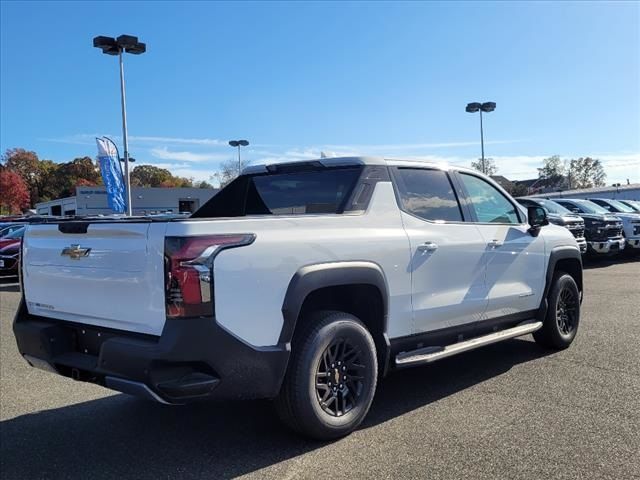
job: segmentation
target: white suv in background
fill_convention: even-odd
[[[591,198],[589,200],[599,205],[618,217],[623,221],[623,234],[625,238],[627,248],[640,249],[640,212],[638,212],[631,207],[619,201],[611,199]]]

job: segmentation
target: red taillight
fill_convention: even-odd
[[[250,234],[234,234],[232,235],[221,235],[182,237],[169,237],[165,238],[166,312],[168,317],[184,317],[213,316],[213,261],[215,257],[221,250],[247,245],[254,241],[256,235]]]

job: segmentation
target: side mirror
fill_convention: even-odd
[[[577,208],[573,208],[570,210],[574,213],[580,213],[580,210]]]
[[[544,208],[537,206],[532,206],[527,209],[528,218],[528,222],[530,226],[529,232],[535,236],[539,231],[541,227],[549,224],[549,222],[546,211]]]

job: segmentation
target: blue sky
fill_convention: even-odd
[[[0,148],[24,147],[59,162],[96,153],[94,135],[109,135],[121,141],[117,60],[91,47],[95,35],[137,34],[149,46],[146,55],[125,57],[131,151],[138,161],[166,167],[179,174],[207,180],[222,161],[235,155],[226,140],[246,137],[251,143],[244,154],[253,162],[313,158],[324,152],[422,158],[466,165],[480,155],[478,116],[465,113],[464,106],[469,101],[496,101],[498,109],[485,117],[486,156],[496,159],[500,173],[515,180],[534,176],[542,158],[555,154],[565,157],[596,156],[604,160],[609,182],[640,182],[640,2],[577,2],[325,3],[87,2],[1,2]]]

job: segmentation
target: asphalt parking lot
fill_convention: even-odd
[[[539,349],[530,336],[487,347],[425,367],[399,372],[381,383],[371,411],[363,426],[349,437],[333,443],[310,442],[288,432],[276,419],[268,402],[201,404],[179,408],[159,405],[29,368],[17,353],[10,324],[19,299],[17,284],[0,280],[1,339],[0,453],[2,478],[227,478],[245,475],[249,478],[606,478],[619,479],[640,478],[640,260],[627,259],[619,262],[598,262],[585,269],[586,289],[580,331],[570,350],[552,353]]]

